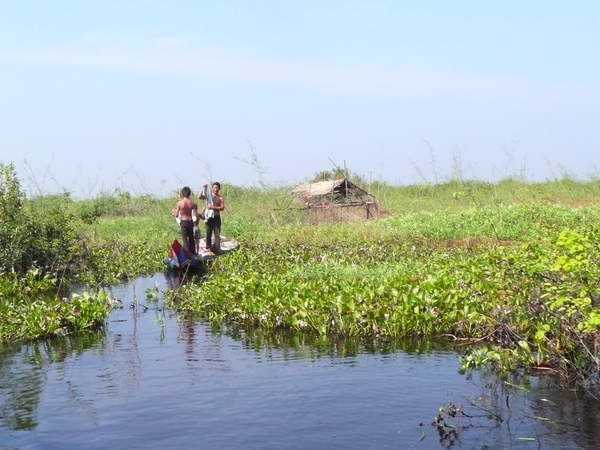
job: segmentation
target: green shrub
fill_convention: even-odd
[[[0,164],[0,272],[13,271],[19,274],[24,274],[32,268],[37,267],[47,273],[67,272],[71,261],[77,253],[78,236],[75,221],[69,206],[71,201],[68,193],[50,200],[46,203],[28,201],[22,191],[13,164]]]

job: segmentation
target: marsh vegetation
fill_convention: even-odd
[[[296,330],[316,335],[366,336],[373,337],[441,336],[465,346],[461,360],[464,370],[487,368],[502,374],[521,371],[535,371],[553,376],[563,386],[597,392],[600,312],[599,260],[600,179],[581,181],[567,175],[538,184],[511,177],[492,183],[455,178],[434,184],[395,186],[380,182],[370,183],[370,190],[391,216],[367,222],[304,224],[299,210],[289,202],[289,186],[240,187],[224,183],[222,191],[228,203],[222,232],[239,240],[241,250],[215,260],[201,279],[166,293],[168,307],[214,324],[227,323],[247,328]],[[178,237],[178,229],[169,212],[178,197],[160,198],[117,190],[79,201],[67,193],[26,198],[12,165],[1,165],[0,198],[2,257],[0,261],[0,341],[27,339],[101,325],[110,308],[104,289],[109,284],[162,270],[169,242]],[[60,288],[75,281],[88,287],[86,297],[60,297]]]

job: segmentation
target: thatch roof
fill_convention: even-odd
[[[305,217],[310,223],[318,223],[334,221],[367,220],[377,218],[386,213],[380,207],[373,196],[367,192],[346,179],[338,179],[297,185],[291,192],[292,196],[300,200]]]
[[[362,195],[368,195],[368,193],[346,179],[338,179],[298,185],[291,192],[309,197],[325,195],[335,193],[342,193],[361,196]]]

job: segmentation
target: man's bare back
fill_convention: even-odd
[[[191,191],[188,186],[184,186],[181,191],[182,199],[177,202],[176,207],[172,212],[174,217],[178,220],[181,228],[181,234],[184,246],[185,249],[193,254],[196,253],[196,249],[194,233],[194,225],[197,225],[198,212],[197,209],[197,204],[190,199]]]
[[[178,202],[176,206],[176,209],[174,214],[175,216],[180,215],[180,220],[192,220],[192,211],[194,211],[194,215],[197,215],[197,204],[188,198],[184,198]]]

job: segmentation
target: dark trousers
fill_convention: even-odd
[[[208,219],[205,224],[206,234],[206,249],[213,249],[212,238],[214,232],[214,248],[217,252],[220,251],[220,241],[221,223],[221,219],[220,215],[218,215]]]
[[[181,230],[181,234],[183,245],[185,249],[193,254],[196,254],[195,245],[194,233],[193,226],[194,228],[193,221],[189,220],[181,220],[180,224]]]

